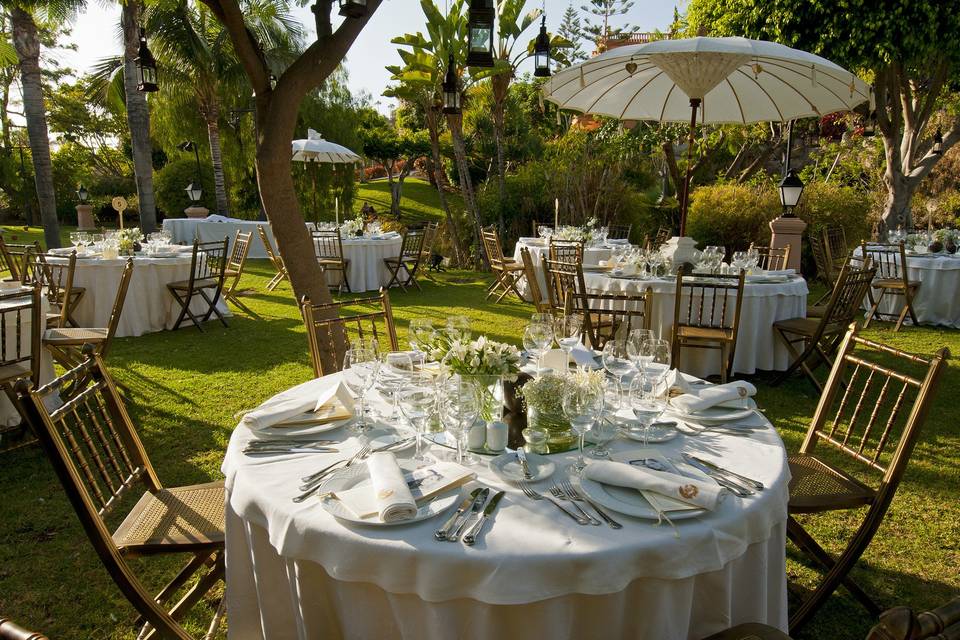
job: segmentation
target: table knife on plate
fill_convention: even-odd
[[[499,490],[490,500],[484,509],[483,513],[471,527],[463,534],[463,543],[469,546],[473,545],[481,532],[486,522],[498,505],[505,492]]]
[[[686,463],[702,472],[714,480],[720,485],[728,489],[736,495],[740,497],[748,497],[755,494],[754,490],[729,477],[714,471],[710,468],[702,464],[684,452],[683,457]]]
[[[485,487],[480,492],[475,498],[471,509],[463,514],[461,516],[447,535],[445,539],[451,542],[456,542],[462,534],[471,518],[476,514],[480,514],[489,495],[490,489]]]
[[[520,447],[516,450],[516,454],[522,470],[525,480],[533,480],[533,475],[530,470],[527,459],[526,454],[522,447]]]
[[[466,513],[476,499],[483,490],[481,486],[471,492],[462,502],[454,513],[450,517],[434,534],[437,540],[445,540],[450,531],[454,530],[454,526],[462,515]]]
[[[761,482],[747,477],[721,467],[707,460],[691,455],[688,456],[705,466],[710,468],[717,472],[730,476],[737,480],[746,484],[757,491],[761,491],[765,489],[765,485]]]

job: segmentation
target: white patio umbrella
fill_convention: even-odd
[[[324,139],[321,134],[312,129],[308,129],[308,135],[306,139],[292,140],[292,160],[302,162],[333,163],[341,164],[345,163],[350,164],[361,161],[361,157],[346,147]],[[314,192],[313,197],[314,210],[316,216],[316,177],[314,174],[313,179]]]
[[[564,109],[628,120],[651,120],[663,122],[690,122],[690,155],[697,121],[707,124],[739,123],[745,124],[763,121],[785,121],[849,110],[871,99],[871,88],[854,74],[819,56],[776,43],[735,37],[725,38],[697,37],[688,39],[654,41],[647,44],[617,47],[587,61],[555,73],[542,89],[544,98]],[[687,200],[685,196],[681,206],[681,237],[685,232]],[[683,194],[689,189],[689,163]]]

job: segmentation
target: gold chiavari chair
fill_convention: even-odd
[[[607,235],[607,239],[616,240],[629,240],[633,224],[610,224],[606,227],[608,231]]]
[[[395,283],[404,293],[410,285],[416,286],[418,292],[422,290],[416,278],[417,273],[423,258],[423,248],[426,235],[425,228],[408,228],[403,235],[399,256],[383,258],[383,260],[389,271],[391,276],[386,288],[391,288]]]
[[[225,277],[225,268],[228,252],[228,236],[221,241],[201,243],[198,239],[194,243],[189,280],[168,283],[167,288],[181,307],[181,311],[171,330],[178,329],[187,316],[199,330],[203,331],[201,323],[208,321],[214,313],[226,328],[228,325],[223,315],[216,306],[222,293]],[[208,305],[201,319],[190,307],[192,302],[198,297]]]
[[[38,240],[32,243],[11,243],[3,242],[0,246],[12,280],[21,280],[29,253],[40,253],[40,244]]]
[[[348,293],[352,292],[348,277],[349,260],[344,257],[340,228],[334,230],[314,231],[312,235],[317,261],[320,266],[325,278],[328,272],[339,272],[339,278],[334,286],[328,279],[327,284],[331,287],[336,286],[339,293],[345,288]]]
[[[788,268],[790,253],[790,245],[780,248],[774,248],[767,246],[758,246],[752,243],[749,248],[757,253],[759,257],[758,264],[759,268],[770,271],[774,271],[783,270]]]
[[[284,280],[288,278],[287,270],[279,253],[273,248],[268,235],[263,225],[257,225],[259,235],[268,257],[276,270],[276,274],[271,279],[266,287],[268,291],[272,291]]]
[[[861,256],[871,258],[878,274],[867,293],[871,307],[865,320],[864,327],[868,327],[872,319],[897,318],[894,331],[899,332],[908,313],[914,326],[920,325],[913,307],[913,299],[921,283],[909,279],[904,244],[865,243],[861,245]],[[878,309],[887,295],[894,297],[903,297],[903,305],[899,314],[882,312]],[[875,295],[874,289],[879,289],[879,294]]]
[[[0,640],[48,640],[48,638],[42,634],[29,631],[19,626],[9,619],[0,616]]]
[[[113,381],[100,358],[85,347],[85,362],[35,391],[25,380],[17,384],[19,410],[36,434],[92,546],[116,585],[147,624],[139,637],[192,640],[179,622],[224,576],[224,486],[222,481],[166,489],[160,482]],[[189,554],[191,559],[157,595],[150,594],[127,560],[132,558],[170,555]],[[222,604],[211,624],[210,638],[221,620]]]
[[[528,247],[522,246],[520,250],[523,267],[523,273],[527,286],[527,292],[535,308],[537,313],[547,313],[551,311],[551,306],[548,300],[545,299],[540,288],[533,260]]]
[[[548,251],[549,259],[555,261],[573,262],[582,264],[583,260],[584,246],[583,242],[577,241],[562,241],[551,238],[549,242]]]
[[[790,615],[790,630],[792,634],[804,625],[841,583],[873,615],[879,614],[879,608],[848,575],[880,527],[904,474],[949,357],[949,350],[943,347],[931,359],[914,355],[856,336],[856,325],[851,325],[840,346],[829,377],[799,453],[787,457],[791,474],[788,525],[788,537],[827,572],[808,598]],[[860,510],[865,507],[861,520],[844,550],[835,557],[822,548],[796,518],[797,514],[812,514],[841,510]],[[818,454],[817,445],[825,445],[833,454],[828,458]],[[831,463],[834,458],[849,463],[841,466]],[[844,468],[858,463],[857,472]]]
[[[788,350],[793,360],[788,368],[779,374],[772,384],[779,385],[800,367],[817,390],[822,392],[822,386],[813,373],[816,366],[825,363],[832,366],[831,357],[850,324],[854,322],[876,272],[867,258],[863,268],[856,268],[849,263],[842,268],[837,283],[832,292],[831,297],[820,316],[777,320],[773,326],[775,333]],[[812,367],[807,363],[813,358],[817,358]],[[796,348],[798,344],[802,346],[802,350]]]
[[[491,270],[495,277],[494,281],[488,286],[485,300],[500,292],[495,302],[500,302],[504,297],[511,293],[515,294],[519,299],[523,299],[516,285],[519,279],[523,274],[524,270],[523,265],[517,263],[512,259],[504,256],[500,239],[495,227],[492,226],[481,230],[481,237]]]
[[[725,382],[733,373],[733,365],[739,329],[745,276],[742,270],[739,275],[718,275],[707,278],[686,276],[678,272],[676,283],[672,343],[672,362],[678,367],[682,348],[715,349],[720,350],[721,370],[721,381]]]
[[[315,374],[318,377],[339,371],[342,366],[345,350],[351,342],[371,343],[376,342],[378,349],[396,351],[399,347],[390,301],[387,291],[381,288],[378,296],[320,304],[312,304],[308,297],[303,297],[300,304],[302,317],[305,325]],[[334,368],[330,369],[324,366],[324,352],[327,348],[331,351]]]
[[[225,279],[225,286],[223,294],[224,299],[229,301],[250,315],[254,315],[252,311],[239,300],[240,292],[237,288],[244,270],[246,260],[248,256],[252,239],[252,232],[242,232],[238,230],[226,264]]]
[[[134,260],[130,257],[124,265],[108,324],[106,328],[63,327],[46,329],[42,337],[42,344],[59,364],[69,369],[78,366],[83,360],[81,349],[85,344],[93,345],[94,351],[102,358],[106,358],[119,324],[134,267]]]
[[[434,247],[439,233],[439,222],[428,222],[423,227],[425,233],[421,258],[421,264],[425,264],[429,267],[420,271],[426,278],[436,283],[436,279],[431,275],[430,270]]]
[[[41,253],[28,252],[21,276],[24,285],[39,284],[48,303],[45,326],[49,328],[76,325],[70,315],[79,299],[73,295],[73,283],[76,265],[76,252],[72,251],[68,256],[49,255]]]
[[[38,383],[41,352],[40,339],[43,329],[43,322],[41,298],[43,292],[38,284],[31,287],[8,293],[0,294],[0,384],[11,401],[16,401],[14,386],[20,379],[28,379],[34,384]],[[9,451],[35,442],[24,423],[12,426],[0,425],[0,451]]]

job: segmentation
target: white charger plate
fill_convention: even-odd
[[[517,482],[525,479],[516,453],[508,452],[494,458],[489,461],[490,468],[493,472],[504,480]],[[555,472],[556,464],[544,456],[533,453],[525,453],[532,477],[528,482],[535,482],[549,478]]]
[[[673,412],[682,419],[688,421],[698,423],[709,424],[731,422],[748,418],[755,415],[756,403],[752,398],[747,398],[747,408],[739,407],[731,407],[717,406],[693,413],[686,412],[674,405],[672,400],[668,403]]]

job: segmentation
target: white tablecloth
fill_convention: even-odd
[[[11,426],[21,423],[21,418],[19,414],[4,392],[0,397],[0,425]],[[29,312],[24,311],[19,313],[21,322],[19,337],[21,348],[25,355],[31,354],[31,332],[32,324]],[[40,370],[39,381],[41,385],[53,379],[54,374],[52,358],[48,350],[42,349],[40,360]],[[11,311],[5,318],[8,330],[5,335],[6,348],[10,358],[16,351],[16,344],[18,332],[12,330],[15,326],[15,315]],[[40,317],[44,320],[49,309],[49,304],[45,296],[41,296],[41,306]],[[0,302],[0,305],[15,306],[23,303],[16,299]]]
[[[667,456],[680,450],[700,451],[764,482],[768,489],[747,500],[729,496],[714,513],[675,523],[678,530],[618,514],[623,530],[578,525],[545,502],[533,503],[482,465],[475,468],[483,485],[507,491],[496,515],[475,547],[435,541],[432,534],[443,519],[387,528],[348,527],[325,512],[316,501],[292,503],[300,477],[330,462],[331,455],[313,454],[250,458],[240,452],[252,433],[243,424],[234,431],[223,465],[228,493],[226,535],[229,632],[232,639],[353,638],[597,638],[606,637],[666,640],[700,638],[742,621],[758,621],[785,628],[787,619],[785,567],[785,527],[789,474],[782,443],[772,427],[748,437],[717,435],[679,438],[659,448]],[[282,395],[314,396],[337,379],[337,374],[300,385]],[[347,455],[360,445],[354,437],[344,440],[336,457]],[[551,456],[561,470],[573,454]],[[625,442],[615,442],[614,449],[635,448]],[[341,430],[323,437],[348,438]]]
[[[221,221],[217,217],[213,219],[169,218],[164,220],[163,228],[170,233],[173,241],[178,244],[192,244],[196,238],[203,242],[221,241],[225,236],[229,238],[231,248],[237,231],[253,233],[248,258],[263,259],[268,257],[257,230],[257,226],[265,226],[268,236],[274,247],[277,247],[268,222],[264,222],[229,219]]]
[[[188,280],[190,275],[191,253],[185,253],[181,256],[170,258],[158,258],[134,257],[134,268],[117,330],[116,337],[136,336],[172,328],[181,310],[165,285],[170,282]],[[73,315],[81,327],[107,327],[114,303],[122,272],[127,259],[122,258],[110,260],[77,258],[73,285],[79,287],[85,287],[86,291]],[[201,299],[196,298],[190,308],[196,313],[205,312],[209,306]],[[231,315],[222,297],[216,305],[225,316]],[[193,327],[188,318],[180,328]]]
[[[938,254],[933,256],[907,255],[908,279],[921,282],[913,300],[914,309],[921,324],[946,326],[953,328],[960,328],[960,255]],[[903,307],[904,297],[887,294],[881,304],[879,311],[890,314],[899,314]],[[905,323],[912,323],[908,313]],[[859,256],[861,251],[856,250],[854,255]]]
[[[529,250],[533,263],[534,269],[537,275],[539,288],[542,295],[546,295],[546,282],[542,265],[542,257],[547,255],[548,247],[545,241],[540,239],[522,238],[516,244],[513,258],[518,264],[522,264],[521,248],[525,247]],[[611,255],[611,249],[603,247],[584,247],[583,261],[584,265],[598,265],[601,260],[608,260]],[[520,291],[528,300],[525,279],[521,279],[517,286]]]
[[[342,242],[344,258],[350,261],[348,269],[349,284],[353,292],[376,291],[382,286],[386,286],[390,281],[390,273],[383,261],[386,257],[395,257],[399,255],[402,243],[402,237],[398,236],[384,239],[362,238],[342,238]],[[339,275],[332,272],[328,276],[329,281],[334,284],[338,281]]]

